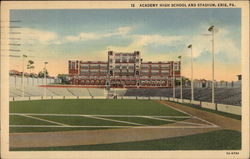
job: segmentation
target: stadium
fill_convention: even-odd
[[[211,93],[211,84],[207,83],[205,88],[200,81],[194,82],[194,100],[191,100],[191,89],[190,85],[186,84],[182,87],[178,83],[169,85],[164,87],[151,84],[151,86],[141,87],[140,85],[128,87],[119,85],[113,82],[110,86],[104,85],[95,85],[75,83],[65,84],[60,84],[61,80],[50,77],[43,78],[13,75],[13,70],[10,74],[9,94],[10,98],[10,150],[14,151],[49,150],[195,150],[200,149],[206,150],[241,149],[241,123],[241,88],[240,81],[229,84],[224,84],[217,82],[215,90],[215,103],[211,103],[212,98]],[[75,79],[81,77],[86,80],[84,76],[74,76],[70,73],[73,70],[69,69],[69,80],[76,81]]]

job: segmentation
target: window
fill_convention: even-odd
[[[151,70],[152,73],[159,73],[159,71],[157,70]]]
[[[169,73],[169,70],[161,70],[162,73]]]
[[[81,70],[81,72],[80,70],[81,74],[85,74],[89,73],[89,70]]]

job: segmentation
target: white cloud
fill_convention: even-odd
[[[22,28],[21,31],[22,38],[22,42],[25,44],[33,44],[38,43],[48,45],[46,44],[50,44],[59,43],[58,39],[58,35],[56,33],[48,31],[41,30],[30,28]]]
[[[64,38],[68,41],[75,42],[73,41],[78,41],[82,40],[80,41],[91,40],[95,40],[99,39],[103,37],[104,36],[96,33],[87,33],[83,32],[78,35],[76,36],[67,36]]]
[[[107,49],[117,51],[125,51],[144,50],[143,48],[148,46],[149,45],[153,46],[166,45],[166,49],[168,44],[169,45],[175,43],[175,42],[183,40],[184,37],[182,36],[165,36],[157,34],[147,35],[143,35],[137,34],[135,35],[131,35],[132,41],[129,45],[125,46],[112,46],[114,45],[107,46]]]
[[[87,32],[81,32],[80,34],[73,36],[66,36],[65,39],[66,43],[67,41],[71,42],[82,41],[92,40],[96,40],[104,38],[108,38],[109,37],[118,35],[123,36],[127,35],[130,31],[132,28],[127,26],[125,27],[120,27],[113,31],[114,32],[107,33],[103,33]]]
[[[57,45],[69,42],[85,41],[90,40],[97,40],[111,37],[112,36],[120,36],[123,38],[127,38],[132,40],[131,43],[126,46],[119,46],[111,45],[107,46],[105,51],[109,50],[120,51],[130,51],[138,50],[143,52],[147,50],[145,49],[152,46],[156,47],[161,45],[166,46],[166,53],[169,54],[168,47],[169,45],[173,46],[176,45],[177,47],[180,46],[192,44],[193,46],[193,57],[196,58],[202,56],[202,52],[207,51],[211,52],[211,36],[205,36],[202,34],[210,34],[207,30],[207,25],[204,24],[197,28],[197,32],[191,36],[189,35],[176,36],[172,35],[148,34],[130,34],[132,27],[128,26],[119,27],[113,31],[106,33],[86,32],[82,32],[77,35],[66,36],[59,39],[58,35],[54,32],[29,28],[23,28],[22,31],[23,36],[22,41],[25,43],[32,44],[37,43],[45,45],[51,44],[55,44]],[[240,56],[240,47],[236,45],[235,39],[232,38],[229,30],[225,28],[219,28],[215,35],[215,54],[223,53],[232,58]],[[182,51],[184,56],[190,56],[189,50],[187,48]],[[175,53],[180,54],[180,50]],[[171,54],[175,54],[172,50]]]
[[[125,27],[120,27],[116,30],[116,34],[119,35],[127,35],[132,29],[132,27],[127,26]]]
[[[158,46],[156,45],[166,45],[171,44],[179,40],[181,40],[184,38],[181,36],[164,36],[156,34],[152,34],[154,35],[135,35],[134,38],[134,42],[139,46],[154,45]]]
[[[229,30],[225,28],[217,28],[217,30],[214,35],[214,43],[215,55],[219,53],[222,53],[226,54],[232,58],[237,57],[235,56],[240,56],[240,47],[236,45],[235,39],[233,39],[231,35]],[[212,37],[209,32],[206,32],[207,28],[203,26],[201,26],[199,30],[204,30],[204,32],[201,31],[194,35],[190,37],[189,38],[187,42],[186,40],[187,45],[189,44],[193,44],[193,57],[196,58],[201,56],[202,55],[201,53],[205,51],[211,52],[212,46],[212,41],[211,43]]]

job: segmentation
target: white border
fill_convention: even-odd
[[[9,100],[8,87],[8,73],[9,61],[7,56],[1,56],[1,127],[1,156],[4,158],[89,158],[87,159],[96,158],[150,158],[148,159],[157,158],[227,158],[249,158],[249,1],[229,1],[227,2],[235,3],[238,7],[242,9],[242,73],[243,77],[242,81],[243,85],[242,90],[243,94],[242,109],[243,114],[242,123],[242,151],[231,151],[227,150],[217,151],[131,151],[82,151],[60,152],[56,151],[44,152],[12,152],[8,151],[8,142],[9,138],[8,133],[8,112],[9,114],[8,105]],[[1,22],[8,21],[9,13],[9,9],[56,9],[54,8],[63,9],[70,9],[113,8],[119,9],[120,8],[130,8],[131,1],[97,1],[91,2],[83,1],[85,2],[73,1],[69,2],[63,1],[53,1],[51,2],[47,1],[27,2],[15,1],[10,2],[6,1],[1,3]],[[8,40],[3,40],[1,46],[2,48],[8,44]],[[226,156],[226,152],[239,152],[238,155],[231,154]],[[8,32],[6,24],[6,28],[2,28],[2,32]],[[133,3],[137,4],[142,2],[135,1]],[[146,1],[143,3],[152,3],[150,1]],[[1,55],[6,54],[5,52],[1,52]],[[167,3],[174,3],[173,0]],[[8,39],[8,34],[4,37]],[[163,3],[165,1],[161,1],[158,3]],[[190,3],[194,3],[194,1],[189,1]],[[209,1],[204,1],[205,3],[209,3]],[[222,1],[223,4],[227,1]],[[3,38],[2,33],[0,38]],[[184,2],[188,4],[188,1]],[[218,2],[213,2],[214,3],[220,3]]]

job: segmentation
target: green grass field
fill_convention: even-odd
[[[110,129],[139,126],[141,127],[148,126],[162,126],[181,121],[183,126],[185,120],[193,117],[178,111],[152,100],[134,100],[126,99],[120,100],[98,99],[61,99],[59,100],[48,100],[20,101],[10,102],[10,133],[39,132],[69,131],[76,130]],[[220,130],[211,132],[187,136],[143,141],[106,144],[92,145],[69,146],[42,148],[10,148],[11,151],[48,151],[52,150],[55,151],[90,150],[239,150],[241,147],[241,132],[228,130]],[[199,128],[199,125],[191,125],[195,123],[188,123],[187,126],[195,126]],[[179,127],[181,131],[185,131],[185,128]],[[207,122],[205,127],[210,125]]]
[[[205,133],[194,135],[164,139],[150,140],[145,141],[129,142],[122,143],[106,144],[94,145],[72,146],[55,147],[43,148],[13,148],[9,150],[16,151],[90,151],[97,150],[101,151],[108,150],[241,150],[241,133],[237,131],[227,130],[220,130],[216,131]]]
[[[186,114],[181,113],[154,101],[150,100],[133,100],[127,99],[119,100],[97,99],[77,99],[79,100],[71,99],[67,99],[63,100],[59,99],[60,100],[44,100],[22,101],[10,102],[10,113],[39,113],[74,114],[86,114],[93,115],[97,114],[110,115],[157,115],[180,116],[185,116]]]
[[[170,121],[158,120],[142,117],[139,116],[181,116],[184,118],[175,118],[176,121],[187,119],[188,117],[187,115],[181,112],[172,109],[154,101],[150,100],[132,100],[126,99],[120,100],[98,99],[67,99],[63,100],[62,99],[58,100],[44,100],[24,101],[20,101],[10,102],[10,126],[11,124],[10,131],[11,133],[16,132],[36,132],[57,131],[80,130],[105,129],[108,127],[97,127],[100,126],[113,126],[112,128],[116,128],[115,126],[135,126],[135,124],[142,125],[146,125],[155,126],[174,123]],[[104,121],[103,119],[95,118],[99,116],[94,116],[94,118],[83,116],[79,116],[82,115],[132,115],[129,117],[119,117],[113,116],[105,117]],[[66,126],[57,127],[61,125],[60,124],[72,126],[87,126],[85,127],[64,127]],[[123,122],[115,122],[111,120],[118,120]],[[96,127],[86,127],[88,126],[98,126]],[[32,113],[27,115],[24,115],[28,113]],[[76,116],[69,116],[71,115],[78,115]],[[28,124],[31,127],[27,127]],[[52,126],[57,125],[54,127]]]

